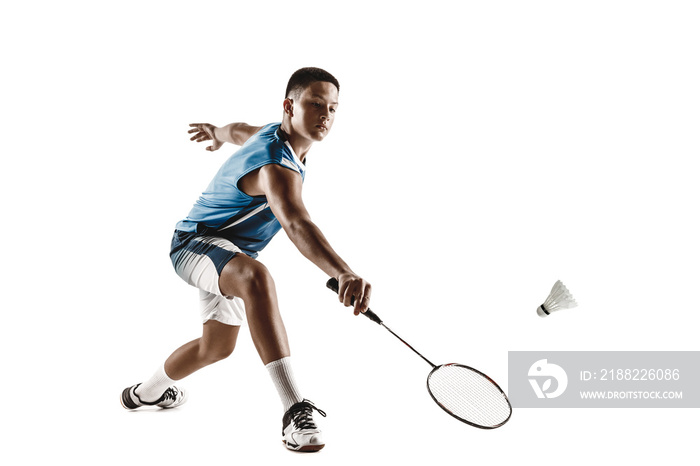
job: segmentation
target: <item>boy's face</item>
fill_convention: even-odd
[[[336,110],[338,105],[338,90],[332,83],[326,82],[314,82],[305,89],[297,99],[293,100],[291,108],[292,114],[291,121],[292,127],[297,134],[312,141],[320,141],[324,139],[332,127]]]

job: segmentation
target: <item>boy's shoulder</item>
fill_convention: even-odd
[[[243,144],[238,152],[254,152],[258,151],[277,152],[286,147],[285,140],[281,135],[279,130],[281,123],[269,123],[263,127]]]
[[[304,175],[305,167],[293,151],[283,132],[279,131],[281,123],[271,123],[264,126],[231,156],[223,165],[220,174],[226,176],[234,176],[235,180],[255,169],[271,163],[282,165]]]

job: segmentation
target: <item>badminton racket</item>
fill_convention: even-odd
[[[427,378],[427,388],[433,400],[446,412],[458,420],[475,427],[486,429],[492,429],[502,426],[509,420],[512,413],[512,407],[507,397],[501,388],[487,375],[471,367],[455,363],[436,365],[429,360],[383,323],[382,319],[369,308],[363,315],[382,326],[430,365],[432,369]],[[339,287],[337,279],[332,278],[326,283],[327,287],[337,293]]]

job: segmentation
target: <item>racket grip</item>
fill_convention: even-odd
[[[368,309],[362,314],[371,320],[378,324],[382,324],[382,321],[377,314],[370,310],[372,309]],[[336,278],[330,278],[326,284],[327,288],[333,291],[337,294],[339,290],[339,284]],[[354,295],[351,300],[351,304],[354,304]]]

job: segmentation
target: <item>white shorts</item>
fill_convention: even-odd
[[[214,320],[227,325],[240,326],[245,318],[245,310],[243,300],[237,297],[229,298],[223,296],[219,288],[219,277],[226,264],[237,254],[242,252],[237,246],[225,239],[208,236],[197,236],[193,234],[179,231],[175,231],[172,242],[170,257],[178,275],[189,284],[200,290],[200,306],[202,321]]]

